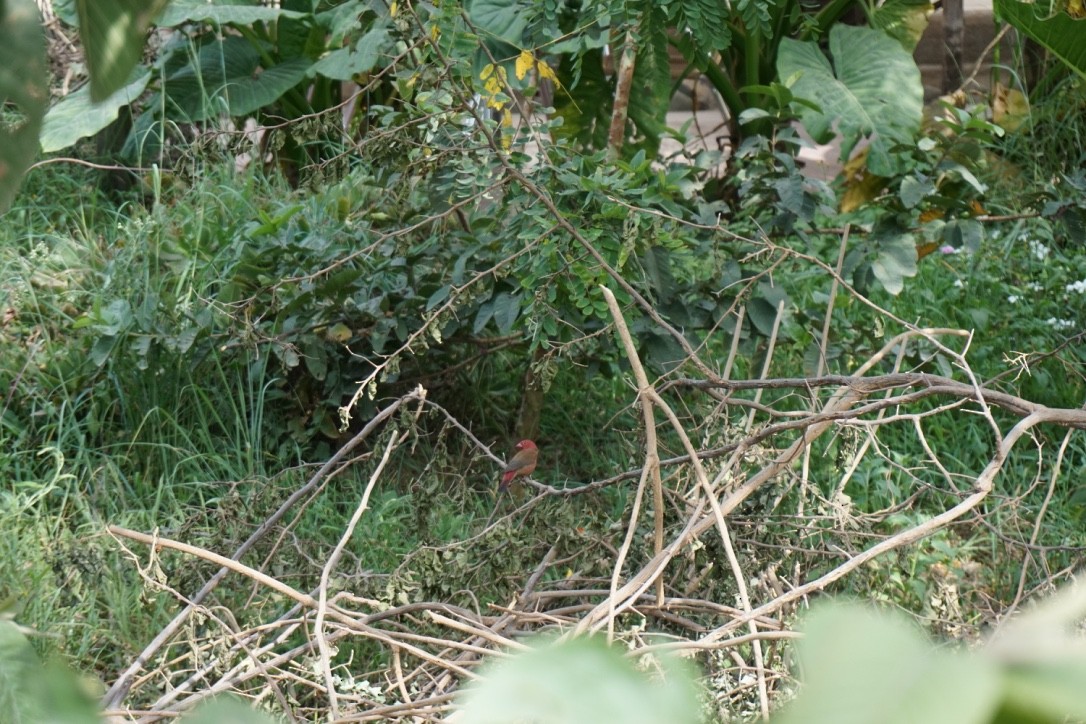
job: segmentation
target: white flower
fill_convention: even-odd
[[[953,286],[957,288],[961,288],[964,287],[964,282],[960,279],[955,279],[954,283],[953,281]]]
[[[1011,304],[1017,303],[1020,299],[1019,295],[1014,294],[1007,296],[1007,302]]]
[[[1086,293],[1086,280],[1080,280],[1067,285],[1066,284],[1065,290],[1068,292],[1076,292],[1080,294]]]
[[[1046,320],[1047,324],[1057,330],[1066,330],[1071,329],[1075,326],[1075,322],[1071,320],[1058,319],[1053,317]]]
[[[1049,249],[1046,245],[1035,239],[1029,239],[1027,243],[1031,252],[1036,259],[1042,261],[1046,259],[1049,254]]]

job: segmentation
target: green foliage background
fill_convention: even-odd
[[[562,562],[542,579],[555,592],[569,579],[605,588],[630,515],[642,445],[639,414],[599,285],[615,289],[641,355],[706,451],[725,450],[751,431],[746,409],[763,409],[758,426],[808,409],[813,399],[780,389],[724,407],[686,386],[692,348],[722,371],[735,344],[731,378],[849,374],[906,325],[973,329],[968,357],[977,376],[999,390],[1054,407],[1078,408],[1083,396],[1086,177],[1070,149],[1081,135],[1082,80],[1052,65],[1053,90],[1033,96],[1030,123],[1007,135],[981,102],[946,109],[923,125],[908,21],[916,3],[882,2],[862,29],[839,24],[849,2],[809,10],[797,3],[567,3],[388,6],[363,2],[254,4],[173,1],[156,22],[175,31],[162,44],[137,53],[157,8],[142,6],[114,51],[106,31],[128,4],[78,2],[61,17],[81,27],[92,82],[45,109],[44,96],[0,69],[3,110],[19,122],[0,126],[0,180],[11,204],[0,226],[0,475],[0,552],[15,564],[0,572],[4,616],[51,635],[33,646],[75,664],[94,698],[154,635],[215,569],[168,551],[142,571],[104,525],[156,531],[216,551],[231,551],[386,403],[423,384],[436,407],[393,423],[413,440],[390,465],[335,586],[389,607],[432,600],[467,609],[507,603],[552,545]],[[849,425],[813,449],[802,487],[786,474],[728,515],[745,567],[814,579],[836,566],[836,557],[919,524],[957,499],[991,457],[992,431],[977,416],[921,402],[923,437],[907,418],[884,424],[873,442]],[[972,642],[1026,591],[1043,591],[1081,564],[1086,497],[1051,472],[1082,467],[1082,437],[1040,427],[1033,449],[1016,449],[1007,461],[998,496],[978,515],[877,560],[832,589],[909,610],[940,634]],[[262,541],[250,558],[301,590],[312,590],[390,431],[383,432],[281,531],[291,545]],[[658,157],[667,107],[673,87],[668,48],[708,77],[731,112],[734,148],[726,174],[714,152]],[[502,451],[529,420],[538,430],[544,459],[536,476],[554,490],[513,513],[492,497],[497,465],[455,422]],[[737,594],[720,541],[707,540],[669,571],[690,598],[732,603]],[[797,120],[819,139],[875,140],[832,184],[801,174]],[[5,3],[0,48],[34,77],[44,74],[39,30],[24,1]],[[623,147],[607,148],[616,80],[603,47],[629,41],[639,54]],[[713,715],[741,717],[753,701],[730,662],[709,653],[699,658]],[[216,590],[213,603],[254,626],[279,603],[236,580]],[[921,342],[896,350],[903,370],[961,376],[947,352]],[[667,531],[683,529],[689,469],[668,475]],[[41,122],[41,147],[95,163],[50,162],[33,168],[15,197],[16,172],[28,167]],[[389,667],[389,651],[369,641],[342,646],[336,659]],[[316,677],[287,690],[305,716],[324,715]],[[626,564],[634,571],[654,555],[648,522],[632,536]],[[620,637],[636,640],[647,620],[632,612],[619,617]],[[834,489],[847,468],[850,506],[842,519]],[[921,464],[925,444],[944,453],[945,471]],[[752,466],[780,451],[771,441],[747,452]],[[682,455],[680,440],[662,427],[661,453]],[[4,645],[25,652],[23,636],[3,622]],[[685,631],[664,617],[647,625],[670,637]],[[862,114],[890,86],[899,90],[877,113]],[[553,110],[542,105],[547,69],[553,69]],[[151,704],[157,693],[143,687],[127,703]],[[502,68],[506,82],[496,91],[485,82]],[[788,656],[775,649],[775,666],[786,676]],[[662,32],[667,22],[689,27],[687,35]],[[196,656],[179,640],[169,651]]]

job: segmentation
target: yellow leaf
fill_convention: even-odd
[[[869,173],[866,169],[866,164],[868,153],[868,148],[864,148],[845,163],[842,169],[842,176],[844,180],[845,190],[841,197],[839,205],[841,213],[847,213],[856,209],[877,197],[885,185],[886,179]]]
[[[917,251],[918,261],[924,258],[940,248],[940,242],[929,242],[927,243],[917,245]]]
[[[435,41],[439,39],[441,32],[439,26],[435,25],[431,27],[430,34],[430,38]]]
[[[523,80],[535,64],[535,60],[530,50],[522,50],[515,63],[515,74],[518,80]]]
[[[493,75],[495,70],[495,65],[488,62],[482,69],[480,73],[480,79],[485,81]]]
[[[537,63],[537,69],[541,78],[550,80],[559,88],[560,84],[553,69],[543,60],[539,60]]]
[[[503,114],[501,122],[503,130],[501,141],[501,145],[505,151],[510,151],[512,144],[512,115],[510,110],[506,109]]]
[[[328,341],[341,344],[345,343],[351,339],[353,335],[353,331],[345,323],[338,323],[325,331],[325,336]]]
[[[389,8],[390,16],[394,18],[397,14],[398,10],[398,4],[397,0],[393,0]]]
[[[993,89],[992,102],[992,118],[993,122],[1012,132],[1018,130],[1029,118],[1029,106],[1027,98],[1018,90],[1006,87],[997,83]]]

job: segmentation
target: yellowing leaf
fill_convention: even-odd
[[[839,204],[839,210],[843,213],[848,213],[877,197],[885,185],[886,179],[869,172],[866,167],[869,148],[865,148],[852,156],[843,166],[841,174],[844,180],[845,190],[841,197]]]
[[[992,121],[1008,131],[1017,131],[1029,118],[1029,106],[1027,98],[1018,90],[1006,87],[997,83],[993,89],[992,104]]]
[[[929,242],[923,244],[917,245],[917,253],[918,261],[924,258],[940,248],[940,242]]]
[[[338,323],[325,331],[325,336],[328,341],[341,344],[345,343],[351,339],[353,335],[352,330],[345,323]]]
[[[523,80],[531,70],[535,64],[535,60],[530,50],[522,50],[515,63],[515,74],[518,80]]]
[[[481,80],[485,81],[491,77],[494,73],[496,66],[491,63],[487,63],[482,69],[479,76]]]
[[[510,110],[506,109],[503,114],[501,122],[503,132],[501,140],[501,145],[505,151],[510,151],[512,144],[512,115]]]
[[[557,86],[561,86],[554,71],[545,61],[539,60],[537,63],[537,69],[541,78],[550,80]]]

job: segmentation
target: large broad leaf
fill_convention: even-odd
[[[870,22],[872,26],[879,29],[897,39],[907,51],[913,52],[928,25],[928,21],[934,10],[933,4],[928,0],[886,0],[874,8],[870,15]]]
[[[151,77],[150,69],[141,68],[132,81],[100,103],[94,103],[91,99],[90,86],[86,85],[57,102],[46,114],[40,135],[41,150],[46,153],[60,151],[73,145],[80,139],[94,135],[114,121],[118,116],[120,109],[136,100],[146,87]]]
[[[911,55],[894,39],[878,30],[836,24],[830,31],[829,44],[832,62],[823,54],[816,43],[782,39],[776,66],[781,78],[794,80],[792,91],[796,97],[813,101],[821,110],[797,104],[804,125],[816,142],[827,143],[837,134],[841,139],[841,158],[848,159],[860,139],[872,138],[868,167],[879,176],[891,176],[897,168],[890,149],[896,144],[908,142],[920,127],[923,105],[923,89],[919,70]]]
[[[1043,4],[1013,0],[994,0],[994,9],[998,16],[1018,30],[1026,34],[1060,58],[1070,67],[1081,75],[1086,76],[1086,18],[1073,18],[1065,12],[1058,12],[1048,15],[1042,14],[1048,7],[1047,3]]]
[[[322,57],[313,67],[314,72],[331,79],[345,81],[353,79],[358,74],[367,73],[377,67],[383,54],[393,46],[394,42],[386,25],[382,24],[371,29],[352,47],[346,47],[335,50]]]
[[[22,176],[36,154],[38,137],[47,103],[45,44],[37,8],[33,0],[7,0],[0,3],[0,211],[5,210],[13,199]]]
[[[241,116],[251,113],[272,103],[305,78],[314,63],[306,58],[295,58],[268,68],[262,68],[259,50],[248,41],[238,36],[228,36],[222,40],[208,43],[201,47],[194,64],[188,64],[167,78],[164,85],[171,107],[171,114],[189,121],[200,121],[218,115]]]
[[[459,720],[465,724],[479,724],[499,722],[559,722],[574,724],[603,722],[692,724],[701,720],[699,699],[690,669],[677,659],[662,657],[654,660],[651,674],[638,669],[629,658],[595,640],[576,639],[566,643],[550,645],[524,652],[486,667],[482,679],[461,691],[458,696]]]
[[[934,648],[921,633],[900,617],[881,614],[867,607],[853,604],[825,606],[810,614],[804,627],[807,636],[796,645],[805,683],[798,696],[773,720],[778,724],[797,724],[811,722],[905,724],[912,722],[931,724],[987,724],[1001,701],[999,669],[982,658]]]
[[[486,41],[499,40],[518,48],[523,46],[523,33],[537,13],[536,4],[528,0],[474,0],[467,5],[469,17],[474,27]]]
[[[173,0],[170,6],[159,19],[158,26],[172,27],[191,22],[204,22],[221,25],[225,24],[248,25],[259,22],[273,22],[281,18],[303,18],[306,14],[270,6],[224,0]]]
[[[61,724],[97,724],[101,721],[97,713],[97,707],[73,673],[59,664],[41,664],[31,644],[13,622],[0,618],[0,720],[6,724],[54,723]],[[5,0],[9,5],[15,0]]]
[[[95,101],[104,100],[126,83],[142,54],[146,34],[155,18],[169,0],[76,0],[80,23],[80,37],[84,46],[89,74],[91,99]]]

